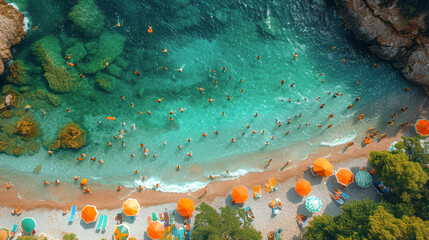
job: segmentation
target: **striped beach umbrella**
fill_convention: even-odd
[[[117,225],[114,231],[114,239],[117,240],[127,240],[129,236],[130,232],[129,231],[129,227],[124,224],[120,224],[122,225]]]
[[[21,228],[22,228],[24,232],[29,233],[31,233],[36,227],[36,223],[34,219],[32,218],[26,217],[28,218],[24,218],[21,222]]]
[[[130,216],[134,216],[138,214],[140,207],[140,206],[137,200],[136,199],[128,198],[123,204],[123,211],[125,215]]]
[[[310,196],[306,201],[306,205],[305,205],[308,210],[313,213],[316,212],[318,212],[322,207],[323,206],[321,200],[318,198],[314,196]]]
[[[10,229],[6,228],[0,228],[0,240],[9,240],[11,236]]]
[[[355,176],[355,180],[358,186],[363,187],[361,188],[366,188],[372,185],[372,178],[371,174],[367,171],[364,171],[360,170]]]

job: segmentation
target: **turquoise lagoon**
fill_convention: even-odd
[[[341,18],[334,9],[321,0],[306,0],[302,1],[222,0],[217,1],[183,0],[156,1],[152,0],[100,0],[95,2],[105,18],[102,24],[103,32],[119,34],[125,39],[124,48],[118,59],[100,71],[106,74],[114,74],[110,67],[121,66],[121,73],[116,76],[116,87],[112,93],[104,92],[95,87],[95,74],[87,74],[80,89],[73,93],[60,94],[63,104],[48,111],[45,119],[37,109],[33,109],[35,118],[41,124],[42,140],[54,139],[63,125],[73,121],[84,127],[88,132],[87,145],[78,151],[60,150],[49,156],[46,147],[41,147],[39,153],[19,157],[0,154],[1,179],[22,179],[27,181],[26,189],[43,188],[43,180],[72,182],[75,175],[89,178],[90,182],[131,187],[141,184],[150,188],[155,183],[161,183],[159,191],[182,192],[201,188],[209,182],[209,175],[219,176],[216,180],[225,180],[253,171],[261,171],[273,151],[287,152],[288,159],[273,159],[281,164],[290,159],[301,160],[321,146],[335,146],[354,140],[360,143],[367,128],[375,127],[382,133],[395,134],[404,121],[412,122],[419,108],[427,98],[421,88],[405,81],[399,72],[367,51],[344,26]],[[15,1],[22,6],[30,28],[38,24],[38,30],[28,33],[27,39],[16,49],[15,56],[22,57],[32,66],[37,67],[37,62],[25,54],[34,42],[51,34],[60,40],[62,55],[66,56],[70,39],[85,44],[93,40],[85,37],[77,30],[66,16],[76,1]],[[397,116],[393,127],[386,127],[392,113],[397,112],[406,105],[408,113]],[[31,87],[50,90],[42,76],[38,76],[39,81]],[[89,160],[90,156],[105,160],[102,165]],[[120,130],[126,131],[119,140],[112,139]],[[87,158],[80,163],[75,159],[85,152]],[[144,155],[141,142],[149,149],[149,157]],[[34,174],[32,169],[41,164],[41,173]],[[106,116],[116,116],[116,121],[106,121]],[[334,92],[343,93],[342,97],[333,98]],[[148,34],[148,25],[152,26],[154,33]],[[283,121],[282,127],[277,127],[276,120]],[[140,176],[147,176],[147,181],[140,182]],[[363,113],[365,117],[360,122],[357,117]],[[373,63],[381,64],[382,68],[374,68]],[[140,70],[141,76],[134,75],[134,70]],[[355,105],[353,109],[346,109],[351,102]],[[95,93],[99,97],[95,100],[89,96]],[[198,86],[206,89],[202,94],[198,90]],[[291,58],[296,51],[299,60]],[[411,87],[413,91],[405,92],[405,87]],[[176,165],[181,165],[181,171],[176,171]],[[323,110],[319,106],[323,103],[327,104]],[[106,142],[112,142],[112,147],[107,147]],[[330,113],[336,116],[328,121]],[[320,129],[316,128],[317,123],[324,126]],[[121,27],[114,27],[119,20]],[[226,169],[231,171],[230,175],[225,174]],[[362,100],[354,102],[359,95]],[[208,98],[215,99],[211,105]],[[164,98],[160,104],[155,101]],[[204,131],[208,137],[201,137]],[[192,158],[186,155],[192,151]],[[134,175],[134,169],[141,172]],[[342,65],[341,58],[347,59]],[[181,67],[183,72],[175,71]]]

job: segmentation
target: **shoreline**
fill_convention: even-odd
[[[327,158],[332,163],[343,162],[347,162],[357,158],[368,158],[371,151],[387,150],[392,142],[400,140],[405,131],[401,130],[395,136],[383,139],[379,142],[374,141],[373,143],[363,148],[357,143],[351,147],[344,151],[346,144],[333,147],[320,147],[316,153],[309,154],[305,160],[298,161],[294,161],[281,172],[282,163],[278,162],[273,162],[269,168],[261,172],[250,172],[244,175],[234,179],[211,182],[207,186],[207,194],[204,194],[204,189],[185,193],[176,193],[162,192],[150,189],[146,189],[139,191],[133,188],[124,188],[120,191],[106,189],[106,186],[100,184],[92,183],[91,188],[92,194],[84,194],[80,187],[71,188],[71,186],[79,184],[79,180],[73,184],[62,184],[54,188],[52,192],[57,199],[48,201],[42,200],[28,200],[22,199],[18,189],[13,186],[8,191],[3,187],[0,191],[1,196],[0,201],[0,207],[4,207],[15,208],[22,205],[25,210],[31,210],[39,208],[58,209],[69,208],[74,204],[80,209],[89,204],[97,205],[97,208],[111,210],[116,209],[121,206],[124,200],[129,197],[137,199],[142,206],[151,206],[177,202],[182,198],[189,198],[197,203],[204,201],[213,202],[216,197],[227,197],[232,188],[239,185],[245,186],[252,192],[252,185],[260,185],[263,187],[270,177],[274,177],[279,185],[294,177],[302,178],[309,165],[319,157]],[[270,154],[270,158],[285,159],[287,152],[277,151],[274,156]],[[77,196],[72,199],[68,197],[64,197],[66,192],[70,195]],[[262,155],[266,153],[259,153]]]

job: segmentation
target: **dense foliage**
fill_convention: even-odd
[[[262,239],[262,235],[252,227],[251,220],[247,215],[245,209],[233,209],[228,206],[220,208],[220,214],[213,208],[205,203],[203,203],[196,209],[202,213],[196,215],[194,228],[192,232],[192,240],[208,240],[231,239],[238,240],[242,239],[251,240],[258,240]]]
[[[383,195],[383,199],[379,204],[369,200],[361,201],[354,201],[341,207],[342,211],[339,216],[333,217],[327,214],[320,217],[315,217],[308,229],[306,239],[429,239],[429,203],[428,178],[427,169],[423,170],[428,162],[429,158],[427,152],[428,148],[427,144],[422,141],[424,137],[417,137],[413,138],[403,138],[403,141],[396,144],[396,150],[392,152],[383,151],[371,153],[369,161],[376,174],[393,192]]]

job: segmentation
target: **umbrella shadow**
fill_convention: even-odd
[[[128,224],[133,224],[135,221],[136,217],[132,218],[125,215],[124,216],[126,217],[123,217],[123,222],[130,223]]]
[[[88,223],[84,223],[86,222],[82,219],[81,218],[80,225],[83,227],[81,228],[88,229],[95,228],[96,222],[97,221],[95,221],[91,223],[86,224]]]
[[[287,196],[287,200],[292,203],[295,204],[301,203],[303,199],[303,196],[300,196],[295,190],[295,188],[291,188],[291,190],[290,188],[286,195]]]
[[[174,212],[175,215],[174,220],[175,222],[180,224],[184,224],[184,219],[182,215],[176,210],[178,209],[175,209]]]
[[[319,176],[320,175],[314,176],[312,175],[310,171],[311,170],[308,170],[304,172],[303,179],[304,179],[310,182],[312,186],[316,185],[321,184],[323,177]]]
[[[303,214],[307,216],[312,216],[313,212],[312,214],[310,211],[309,212],[305,205],[305,203],[304,203],[300,205],[299,205],[297,209],[297,213]]]

